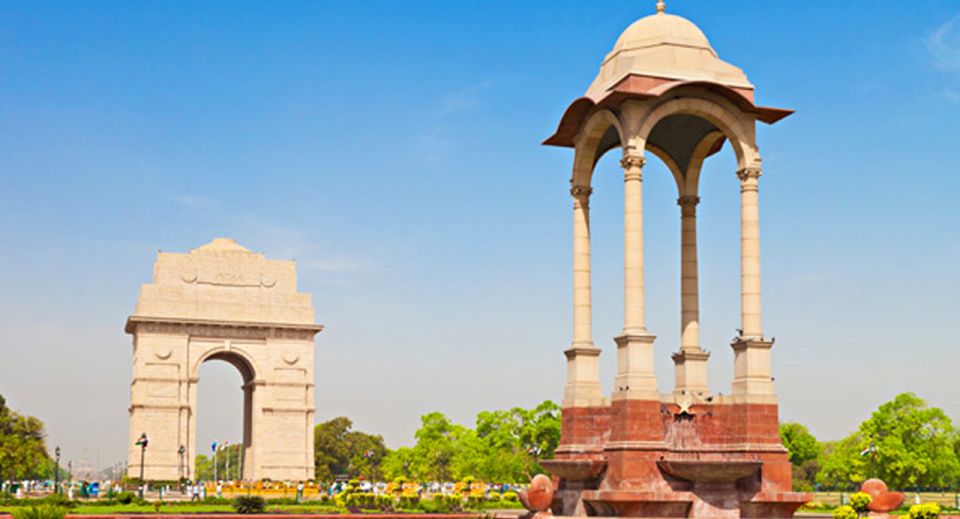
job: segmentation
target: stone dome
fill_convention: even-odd
[[[609,89],[631,74],[662,79],[684,81],[705,81],[721,84],[729,87],[754,89],[741,69],[720,59],[704,34],[695,24],[683,17],[661,12],[643,18],[630,25],[617,40],[612,51],[606,56],[599,73],[587,92],[587,96],[597,101],[603,98]]]

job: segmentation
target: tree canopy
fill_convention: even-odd
[[[926,402],[913,393],[903,393],[878,408],[853,434],[842,440],[824,443],[820,470],[816,477],[817,483],[829,488],[850,488],[871,477],[883,479],[890,487],[903,490],[924,489],[955,488],[960,478],[960,454],[957,447],[960,438],[949,417],[939,408],[927,406]]]
[[[345,417],[338,417],[329,421],[316,425],[314,433],[315,447],[315,463],[316,479],[328,481],[339,475],[347,475],[351,477],[363,477],[369,479],[379,479],[382,475],[381,464],[387,452],[383,439],[380,435],[374,435],[352,430],[353,422]]]
[[[457,424],[441,413],[431,413],[421,417],[421,426],[415,434],[416,444],[412,447],[403,447],[390,452],[383,464],[384,473],[389,479],[402,476],[423,481],[445,481],[461,479],[470,476],[489,481],[508,482],[526,481],[542,469],[539,465],[539,459],[552,457],[560,436],[560,408],[554,402],[546,401],[532,409],[514,408],[507,410],[485,411],[478,414],[474,429]]]
[[[43,422],[36,418],[19,414],[8,407],[4,398],[0,394],[0,478],[21,479],[46,477],[45,468],[49,466],[47,453],[44,441],[45,435]]]

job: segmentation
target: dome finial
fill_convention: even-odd
[[[665,10],[665,2],[662,0],[658,0],[656,7],[657,13],[663,13]]]

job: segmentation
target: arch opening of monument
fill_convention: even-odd
[[[196,428],[191,439],[209,459],[209,463],[215,463],[220,469],[210,470],[209,479],[216,475],[223,479],[248,479],[249,474],[245,474],[244,462],[252,448],[252,408],[256,386],[252,383],[256,378],[254,369],[250,362],[234,352],[216,352],[201,361],[197,371],[197,391]],[[192,480],[194,475],[202,477],[195,460],[188,460],[189,471],[185,477]],[[221,449],[217,458],[213,459],[212,445],[215,441]]]
[[[313,476],[314,368],[314,336],[323,328],[315,323],[309,294],[297,293],[295,264],[291,261],[272,260],[244,248],[229,239],[219,238],[186,254],[159,252],[152,282],[142,286],[135,313],[127,320],[126,331],[133,336],[133,381],[131,385],[129,476],[157,480],[174,480],[181,476],[183,456],[191,467],[201,447],[196,444],[197,394],[199,366],[208,360],[228,361],[241,373],[244,395],[244,477],[248,479],[305,480]],[[134,442],[143,433],[150,439],[142,467],[139,447]]]

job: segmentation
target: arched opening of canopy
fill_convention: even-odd
[[[225,480],[230,481],[244,479],[245,462],[252,445],[252,411],[255,387],[256,371],[251,361],[235,350],[218,350],[204,357],[196,367],[197,381],[195,429],[196,460],[192,460],[193,472],[188,477],[199,480]],[[235,390],[238,386],[242,389],[239,393]]]
[[[733,327],[726,323],[736,322],[739,241],[715,239],[719,236],[736,235],[739,210],[737,182],[733,173],[750,157],[753,147],[735,119],[726,115],[716,115],[717,106],[703,100],[674,100],[651,112],[650,117],[641,127],[640,137],[647,151],[661,160],[674,175],[679,217],[673,225],[679,241],[669,243],[674,258],[665,271],[657,272],[654,268],[655,257],[649,260],[648,278],[668,277],[680,288],[680,302],[669,315],[669,330],[678,330],[674,359],[677,390],[702,397],[711,393],[706,385],[723,387],[730,375],[718,367],[729,365],[730,351],[715,346],[726,343]],[[700,184],[706,160],[718,154],[729,140],[733,152],[709,163],[722,166],[725,174],[712,176],[708,184],[721,184],[719,192],[715,189],[705,192]],[[651,323],[663,338],[671,337],[655,321],[656,314],[651,311]],[[720,354],[707,364],[703,351]],[[702,329],[704,319],[721,325]],[[722,232],[708,232],[719,227],[730,228]],[[655,287],[651,286],[650,295],[655,295]],[[698,261],[707,255],[710,261]],[[699,363],[701,368],[691,367]]]

